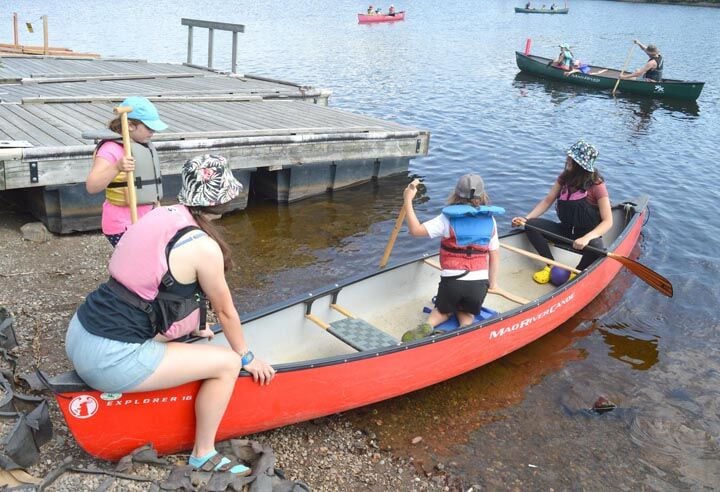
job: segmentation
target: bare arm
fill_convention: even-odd
[[[86,190],[92,194],[98,193],[106,189],[107,187],[120,172],[134,171],[135,167],[135,160],[131,157],[121,157],[115,164],[111,164],[106,158],[98,156],[94,160],[93,165],[86,179]]]
[[[245,354],[249,349],[242,330],[241,321],[225,278],[222,253],[217,243],[207,236],[206,238],[197,239],[193,254],[198,281],[203,291],[209,300],[217,316],[226,338],[233,350],[239,354]],[[262,360],[256,358],[243,367],[252,374],[254,380],[263,384],[268,384],[275,375],[274,369]]]
[[[656,68],[657,64],[655,60],[649,60],[644,66],[640,68],[629,74],[624,74],[619,77],[622,79],[629,79],[639,77],[643,75],[648,71]]]
[[[412,201],[417,192],[417,188],[411,184],[404,190],[403,196],[406,215],[406,220],[409,232],[412,236],[419,237],[428,237],[429,234],[425,226],[420,223],[414,211]]]

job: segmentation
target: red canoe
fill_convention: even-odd
[[[501,238],[504,248],[498,281],[500,292],[487,295],[485,318],[473,325],[409,343],[399,342],[402,333],[425,319],[424,308],[435,294],[439,275],[436,256],[429,255],[344,281],[242,317],[246,339],[256,355],[271,363],[278,370],[275,380],[265,388],[254,383],[247,373],[241,373],[217,436],[218,441],[340,412],[401,395],[446,380],[485,365],[528,344],[556,328],[590,303],[614,279],[622,264],[604,256],[572,280],[560,286],[535,284],[530,277],[541,263],[516,249],[534,252],[523,232],[515,231]],[[86,452],[101,459],[116,460],[150,441],[160,453],[172,453],[192,448],[194,433],[194,402],[200,383],[192,383],[160,391],[119,394],[102,393],[86,387],[73,371],[45,381],[55,394],[60,409],[76,441]],[[608,251],[627,257],[636,246],[646,214],[647,197],[613,207],[614,227],[605,236]],[[553,245],[555,260],[574,266],[580,258],[576,252]],[[212,342],[194,340],[187,343],[227,343],[220,332]]]
[[[398,11],[394,15],[384,14],[368,15],[370,14],[358,14],[358,22],[362,23],[392,22],[404,20],[405,15],[405,11]]]

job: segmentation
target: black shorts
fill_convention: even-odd
[[[457,311],[466,312],[476,315],[480,313],[485,298],[489,287],[489,280],[465,280],[441,277],[436,300],[436,307],[441,314],[451,314]]]

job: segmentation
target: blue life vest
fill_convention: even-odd
[[[474,207],[467,204],[449,205],[442,209],[442,213],[449,219],[451,227],[455,235],[457,246],[464,246],[472,244],[483,245],[487,245],[492,237],[494,224],[490,217],[497,215],[501,215],[505,213],[505,208],[494,206],[486,206]]]

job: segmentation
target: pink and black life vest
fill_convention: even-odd
[[[600,223],[601,219],[598,207],[591,205],[587,199],[588,192],[584,189],[578,189],[572,193],[567,185],[562,185],[556,204],[556,209],[558,217],[563,225],[578,232],[583,234],[593,229]]]
[[[148,307],[140,305],[148,314],[156,332],[172,339],[188,334],[200,326],[204,297],[198,287],[192,294],[183,296],[172,291],[176,281],[169,272],[168,261],[170,251],[176,240],[192,229],[199,229],[188,209],[183,204],[157,208],[149,213],[140,221],[130,227],[116,247],[109,264],[109,270],[111,277],[111,287],[122,299],[124,294],[117,284],[151,305],[152,312]]]

